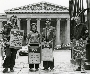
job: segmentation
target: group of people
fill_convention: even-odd
[[[55,32],[55,28],[49,25],[51,24],[50,20],[46,20],[45,24],[46,26],[47,27],[43,28],[43,30],[40,34],[37,30],[37,25],[36,23],[32,23],[31,25],[31,29],[29,33],[24,35],[24,39],[29,47],[31,42],[32,44],[34,43],[38,44],[37,43],[39,44],[39,48],[37,48],[37,50],[40,49],[48,48],[49,50],[51,47],[52,51],[54,49],[55,41],[55,35],[56,37]],[[13,72],[14,72],[14,71],[13,67],[14,68],[16,56],[17,52],[19,49],[10,48],[9,45],[10,47],[10,33],[11,29],[17,29],[17,30],[19,29],[17,25],[17,17],[13,15],[12,17],[11,15],[10,22],[8,22],[8,23],[4,25],[4,27],[2,31],[3,39],[2,43],[5,43],[1,45],[3,46],[1,47],[5,47],[1,49],[3,50],[4,49],[6,57],[4,58],[5,57],[1,57],[4,59],[3,68],[4,68],[3,73],[4,73],[8,72],[8,68],[10,68],[10,71]],[[86,44],[83,40],[81,37],[79,41],[75,40],[73,40],[73,49],[80,50],[82,53],[85,49],[85,45],[86,47],[86,59],[87,57],[90,62],[89,55],[90,39],[86,42],[88,43],[86,46]],[[54,59],[53,57],[53,61],[50,61],[46,60],[48,61],[43,61],[43,65],[44,69],[42,70],[48,70],[49,66],[51,70],[54,68]],[[79,66],[77,70],[81,70],[81,62],[82,56],[83,54],[79,55],[73,56],[74,59],[79,57],[80,59],[78,62]],[[34,69],[34,64],[29,64],[30,72],[32,69],[33,67]],[[39,66],[39,64],[35,64],[35,69],[38,70]]]
[[[10,48],[10,33],[11,29],[17,29],[18,30],[19,29],[17,25],[17,18],[16,20],[17,17],[13,15],[12,17],[11,15],[10,22],[8,22],[5,26],[4,24],[4,28],[2,32],[4,42],[5,46],[4,48],[6,57],[4,58],[3,69],[4,67],[3,73],[7,73],[8,72],[8,68],[10,68],[10,71],[13,72],[14,72],[14,69],[12,68],[14,68],[16,56],[17,52],[19,49]],[[37,30],[37,24],[36,23],[32,23],[31,25],[31,29],[29,33],[26,35],[25,34],[25,38],[28,38],[26,39],[25,39],[28,46],[30,46],[30,42],[33,43],[37,43],[41,44],[43,41],[45,44],[41,46],[43,47],[41,48],[52,48],[53,50],[54,46],[54,41],[53,43],[55,36],[54,30],[56,29],[49,25],[51,24],[49,20],[46,20],[46,26],[43,30],[42,34],[40,34]],[[44,70],[48,70],[49,66],[51,70],[52,69],[54,68],[54,59],[53,57],[53,61],[43,61],[43,64]],[[34,64],[29,64],[30,71],[32,68],[34,68]],[[35,64],[35,69],[38,70],[39,66],[39,64]],[[43,46],[46,44],[47,45],[49,46]]]
[[[32,23],[31,31],[28,33],[27,38],[28,40],[26,41],[30,41],[29,40],[31,41],[27,43],[37,43],[42,44],[42,42],[45,44],[42,45],[42,49],[45,48],[50,48],[48,49],[52,48],[52,50],[54,46],[54,42],[52,41],[54,41],[55,33],[52,31],[55,30],[54,28],[50,26],[50,22],[48,19],[46,22],[46,26],[43,30],[42,34],[40,34],[37,30],[37,28],[36,23]],[[42,70],[48,70],[49,66],[51,70],[54,68],[54,59],[53,57],[53,61],[43,61],[43,65],[44,69]],[[33,67],[34,69],[34,64],[29,64],[30,71],[31,70],[32,70]],[[35,64],[35,69],[38,70],[39,66],[39,64]],[[42,56],[42,55],[41,54],[41,56]]]

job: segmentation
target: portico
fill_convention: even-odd
[[[12,9],[8,10],[5,11],[7,18],[7,19],[11,17],[12,15],[16,15],[18,19],[17,20],[17,25],[20,27],[18,28],[24,30],[25,33],[28,33],[30,31],[31,27],[31,23],[37,23],[37,30],[41,33],[43,28],[45,28],[45,23],[46,19],[51,19],[51,26],[55,27],[56,31],[56,45],[66,44],[70,43],[70,26],[69,13],[68,8],[61,6],[60,6],[46,2],[41,2],[39,3],[25,6]]]

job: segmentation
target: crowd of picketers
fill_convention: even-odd
[[[14,71],[13,67],[14,68],[17,51],[20,49],[17,49],[17,50],[13,48],[9,48],[10,44],[9,45],[10,39],[10,33],[11,29],[19,29],[17,23],[17,17],[13,15],[12,17],[11,15],[10,21],[10,23],[9,21],[6,25],[5,23],[3,30],[2,28],[2,33],[3,39],[1,39],[1,44],[2,56],[2,60],[3,58],[4,60],[3,66],[4,69],[3,72],[4,73],[8,72],[8,68],[10,68],[10,71],[13,72],[14,72]],[[55,34],[54,30],[55,30],[51,25],[50,27],[51,22],[50,24],[50,20],[47,20],[46,23],[46,28],[43,29],[42,37],[43,39],[39,41],[38,39],[40,38],[36,39],[35,37],[40,37],[40,34],[37,30],[37,28],[36,23],[33,23],[31,27],[31,30],[28,34],[27,36],[25,33],[24,38],[26,39],[27,37],[27,44],[30,38],[31,42],[36,41],[37,44],[38,40],[41,44],[42,40],[46,43],[46,46],[42,46],[44,49],[44,47],[46,48],[50,47],[48,48],[53,48],[54,44],[52,46],[52,43],[55,39]],[[89,62],[90,60],[90,55],[89,57],[90,49],[89,51],[90,45],[90,39],[83,40],[81,37],[79,40],[73,39],[72,44],[71,42],[72,46],[72,59],[75,60],[78,65],[79,66],[77,70],[79,70],[80,72],[82,65],[85,63],[82,63],[83,59],[84,59],[86,58]],[[48,70],[49,66],[51,70],[54,68],[54,59],[53,57],[53,61],[43,61],[43,64],[44,70]],[[29,64],[30,71],[34,66],[34,64]],[[35,64],[35,69],[38,70],[39,66],[39,64]],[[3,54],[4,55],[3,53],[4,51],[6,56],[5,59],[4,58]],[[34,40],[32,39],[35,38]]]
[[[1,31],[1,33],[3,37],[2,38],[4,39],[1,39],[1,47],[2,53],[1,51],[2,55],[2,58],[4,61],[3,65],[2,65],[4,69],[3,72],[3,73],[7,73],[9,68],[10,68],[10,72],[14,72],[14,69],[12,68],[14,68],[16,56],[17,52],[19,49],[10,48],[10,33],[11,29],[15,29],[19,30],[19,28],[17,24],[17,16],[13,15],[12,17],[11,15],[9,22],[6,23],[8,24],[5,24]],[[31,26],[31,31],[26,35],[25,33],[24,38],[26,39],[23,39],[27,41],[26,42],[27,46],[29,43],[29,39],[31,43],[36,42],[37,44],[37,42],[41,43],[41,41],[43,41],[49,45],[44,47],[48,48],[52,48],[53,50],[54,42],[52,46],[52,43],[54,41],[54,37],[55,33],[53,32],[54,30],[55,29],[51,26],[49,25],[51,24],[50,21],[51,20],[46,20],[45,25],[46,23],[46,28],[42,30],[44,31],[42,35],[42,40],[38,38],[41,37],[39,31],[38,33],[36,23],[32,23]],[[53,57],[53,61],[43,61],[43,64],[44,70],[48,70],[49,66],[51,70],[54,68],[54,59]],[[29,64],[30,72],[33,67],[34,69],[34,64]],[[35,69],[38,70],[39,66],[39,64],[35,64]],[[3,53],[3,52],[5,52],[5,57]]]

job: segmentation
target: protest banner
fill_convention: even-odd
[[[11,29],[10,36],[10,48],[13,48],[18,49],[22,48],[22,42],[24,34],[24,30]]]
[[[53,61],[53,51],[51,47],[51,49],[47,48],[45,48],[41,50],[41,53],[42,57],[41,55],[42,61]]]
[[[29,64],[40,64],[41,61],[41,48],[39,46],[36,46],[36,44],[35,44],[35,47],[34,44],[31,44],[31,46],[28,46],[28,51],[29,51],[29,54],[28,54],[28,62]],[[37,45],[38,45],[38,44]]]

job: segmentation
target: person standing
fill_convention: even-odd
[[[10,17],[10,22],[8,22],[8,23],[4,25],[4,30],[2,32],[4,42],[5,48],[4,46],[5,52],[6,57],[3,64],[3,69],[4,67],[3,73],[7,73],[8,72],[8,68],[10,68],[10,71],[13,72],[14,72],[14,69],[13,68],[15,64],[16,55],[17,53],[17,49],[11,48],[10,47],[10,33],[11,29],[18,29],[17,22],[17,17],[14,15]]]
[[[30,47],[32,46],[29,44],[33,44],[34,45],[35,48],[35,45],[34,44],[37,43],[35,44],[40,44],[40,34],[37,30],[37,26],[36,23],[32,23],[31,26],[31,30],[28,34],[27,37],[27,41],[29,42],[27,42]],[[29,67],[31,71],[32,69],[33,67],[34,69],[34,64],[30,64],[29,62]],[[39,64],[35,64],[35,69],[38,70],[39,66]],[[40,50],[40,47],[39,47],[35,49],[37,49],[37,52],[39,48]],[[29,49],[32,50],[32,48]],[[34,48],[33,47],[33,49],[34,49]]]
[[[44,42],[44,44],[43,46],[42,44],[43,48],[48,48],[54,50],[55,40],[55,28],[49,25],[51,24],[50,20],[46,20],[46,24],[45,22],[46,26],[43,30],[42,35],[42,42]],[[54,59],[53,57],[53,61],[43,61],[43,64],[44,70],[48,70],[49,66],[51,70],[54,68]]]

